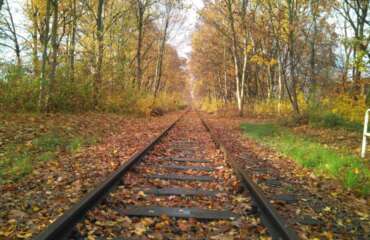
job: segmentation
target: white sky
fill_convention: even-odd
[[[189,7],[189,8],[186,13],[185,20],[184,24],[172,34],[174,35],[170,40],[170,44],[171,44],[176,47],[176,48],[178,52],[181,57],[188,58],[191,51],[191,35],[193,31],[195,28],[198,18],[198,13],[197,15],[198,10],[202,9],[203,7],[203,1],[201,0],[185,0],[185,2]]]

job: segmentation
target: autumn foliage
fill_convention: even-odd
[[[195,89],[198,99],[214,111],[216,105],[221,107],[233,105],[237,107],[240,114],[244,112],[278,116],[294,115],[296,119],[308,119],[310,115],[314,116],[331,114],[346,121],[361,123],[367,105],[368,87],[366,79],[369,67],[369,43],[368,32],[363,30],[369,28],[367,17],[369,5],[368,1],[299,1],[294,0],[278,1],[266,0],[246,1],[217,0],[219,1],[206,1],[205,7],[200,11],[201,21],[193,35],[193,51],[190,63],[192,73],[196,78]],[[208,104],[211,102],[222,102],[225,104]]]
[[[34,111],[49,112],[63,111],[72,112],[96,110],[105,111],[146,113],[155,107],[166,109],[174,109],[183,103],[187,96],[185,91],[178,92],[187,88],[186,80],[187,76],[184,70],[185,60],[178,56],[177,52],[168,42],[171,31],[164,32],[163,19],[168,16],[160,11],[164,8],[171,10],[171,17],[181,7],[181,3],[170,1],[136,0],[130,1],[112,1],[104,0],[94,1],[72,0],[46,1],[32,0],[21,6],[6,1],[0,13],[0,30],[5,33],[1,35],[1,48],[4,54],[1,58],[0,75],[0,111]],[[26,29],[20,31],[22,24],[17,15],[21,12],[24,17]],[[168,27],[174,28],[177,19],[169,18]],[[19,7],[19,12],[15,11]]]

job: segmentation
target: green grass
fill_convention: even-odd
[[[43,152],[46,151],[54,151],[58,150],[61,146],[65,145],[66,139],[63,138],[58,135],[59,134],[54,133],[51,133],[40,136],[32,141],[32,146],[34,150]]]
[[[18,146],[13,144],[9,146],[8,146],[5,152],[0,155],[0,183],[4,182],[10,175],[11,179],[16,180],[26,175],[32,171],[32,163],[31,158],[28,152],[18,151],[21,150],[17,147]]]
[[[248,123],[240,125],[245,134],[256,140],[269,146],[293,159],[304,167],[313,169],[317,173],[332,177],[338,179],[346,188],[361,192],[364,195],[370,195],[370,172],[368,166],[363,160],[356,156],[348,154],[339,153],[311,139],[293,134],[289,129],[281,127],[275,124],[268,123],[264,124],[253,124]]]
[[[47,133],[34,139],[28,143],[7,145],[4,149],[0,151],[0,184],[15,181],[32,172],[33,167],[39,162],[43,162],[55,159],[58,153],[63,150],[72,153],[78,152],[83,147],[90,144],[93,144],[97,141],[93,138],[89,138],[85,139],[81,137],[69,137],[61,136],[56,133]]]
[[[342,128],[347,130],[356,132],[360,132],[364,129],[362,123],[352,122],[349,121],[338,115],[334,113],[328,112],[320,113],[316,112],[312,112],[309,116],[309,124],[314,127],[335,128]]]

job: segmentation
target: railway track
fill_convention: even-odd
[[[39,235],[34,239],[169,239],[257,239],[270,236],[274,239],[298,239],[296,235],[284,222],[265,198],[262,192],[237,165],[225,157],[226,152],[218,150],[219,144],[204,121],[194,112],[186,112],[147,146],[131,158],[94,190],[49,226]]]

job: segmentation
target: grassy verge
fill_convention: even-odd
[[[348,154],[340,153],[311,139],[293,134],[289,129],[281,127],[275,124],[265,123],[267,124],[258,124],[244,123],[241,127],[244,132],[250,137],[269,146],[293,159],[304,167],[311,168],[317,173],[332,177],[340,180],[345,187],[359,192],[365,195],[370,195],[370,175],[369,166],[363,160],[356,156]]]
[[[14,144],[8,144],[0,154],[0,184],[15,181],[28,174],[32,171],[33,167],[37,163],[55,159],[58,153],[62,151],[70,153],[78,152],[81,147],[94,143],[94,138],[89,138],[85,139],[78,136],[64,136],[59,133],[50,133],[48,132],[25,143]]]

